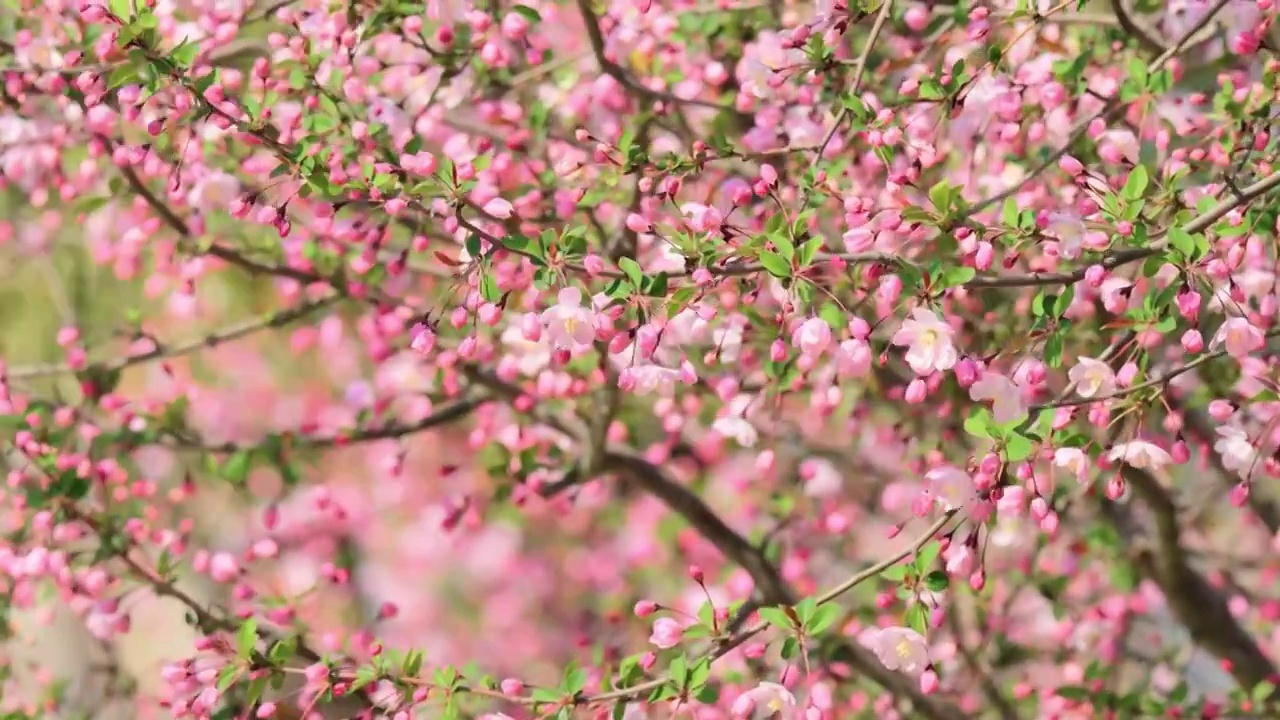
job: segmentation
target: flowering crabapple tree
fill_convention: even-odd
[[[191,718],[805,718],[990,718],[1275,717],[1280,649],[1280,371],[1275,360],[1280,217],[1273,0],[958,0],[0,0],[0,236],[8,280],[0,432],[6,476],[0,568],[6,635],[2,708],[6,718]],[[18,653],[59,621],[78,627],[84,663],[39,663]],[[165,657],[131,665],[125,647],[140,634]],[[191,628],[177,641],[154,632],[174,606]]]

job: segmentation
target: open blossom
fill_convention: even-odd
[[[1135,468],[1156,470],[1173,462],[1172,458],[1169,453],[1158,446],[1140,439],[1115,445],[1107,455],[1110,460],[1123,463]]]
[[[970,398],[976,401],[991,401],[993,405],[993,416],[996,422],[1003,425],[1027,417],[1027,405],[1018,386],[1010,379],[998,373],[987,371],[970,389]]]
[[[1223,466],[1227,470],[1235,472],[1243,479],[1248,479],[1256,471],[1258,464],[1258,453],[1245,431],[1235,425],[1219,426],[1216,431],[1221,437],[1214,443],[1214,451],[1221,457]]]
[[[1055,450],[1053,461],[1056,466],[1063,468],[1074,475],[1078,479],[1083,479],[1089,465],[1089,458],[1081,449],[1074,447],[1063,447]]]
[[[1077,364],[1068,372],[1068,378],[1075,386],[1077,394],[1084,398],[1091,398],[1113,394],[1116,388],[1116,380],[1115,373],[1107,363],[1097,359],[1086,357],[1080,357]]]
[[[953,344],[953,332],[951,327],[934,313],[926,308],[918,307],[914,309],[912,318],[906,320],[890,341],[899,347],[907,347],[906,360],[909,366],[919,375],[926,375],[932,372],[951,369],[958,360],[958,354]]]
[[[1234,317],[1226,320],[1216,333],[1210,345],[1211,349],[1216,349],[1225,345],[1226,352],[1234,358],[1242,358],[1259,349],[1265,345],[1265,337],[1262,331],[1250,323],[1245,317]]]
[[[643,395],[655,393],[668,397],[673,391],[681,375],[679,370],[650,363],[628,369],[635,381],[634,392],[638,395]]]
[[[544,311],[542,315],[550,340],[556,348],[566,348],[571,350],[586,346],[590,346],[595,336],[595,317],[592,309],[582,306],[582,293],[577,287],[569,287],[561,290],[557,296],[557,304]]]
[[[971,476],[967,473],[953,466],[943,466],[930,470],[925,476],[929,493],[944,510],[956,510],[964,507],[977,499],[976,487]]]
[[[1073,259],[1079,256],[1084,243],[1086,228],[1079,216],[1073,213],[1055,212],[1049,215],[1045,233],[1058,238],[1058,254],[1064,258]]]
[[[794,717],[797,705],[795,696],[782,685],[770,682],[762,682],[756,687],[739,696],[732,705],[731,712],[733,717],[745,720],[790,720]]]
[[[743,447],[753,447],[759,439],[759,433],[751,422],[742,417],[734,416],[727,416],[716,419],[712,424],[712,429],[724,437],[732,439]]]
[[[925,638],[913,629],[902,627],[889,627],[870,631],[864,636],[863,643],[871,649],[886,668],[912,675],[919,675],[927,669],[930,663],[928,647]]]

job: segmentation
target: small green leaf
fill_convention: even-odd
[[[492,302],[496,302],[501,299],[502,293],[497,284],[495,277],[491,273],[486,273],[481,276],[480,283],[480,287],[481,293],[485,300]]]
[[[928,192],[928,196],[934,208],[938,213],[945,214],[950,209],[952,196],[952,187],[945,181],[941,181],[932,186]]]
[[[960,266],[947,268],[941,272],[934,283],[935,287],[950,288],[961,286],[975,278],[976,274],[976,270],[971,267]]]
[[[758,609],[758,613],[763,620],[773,626],[786,630],[793,630],[794,626],[790,618],[784,610],[780,607],[766,607]]]
[[[925,578],[925,584],[928,589],[934,592],[939,592],[947,589],[949,585],[949,577],[944,571],[936,570],[929,573]]]
[[[992,429],[994,425],[994,422],[989,411],[982,407],[976,411],[967,418],[964,423],[965,430],[970,434],[982,438],[993,439]]]
[[[789,262],[780,255],[774,252],[765,250],[761,252],[759,260],[764,269],[774,276],[780,278],[786,278],[791,276],[791,266]]]
[[[636,288],[641,287],[641,280],[643,276],[643,272],[640,266],[634,259],[627,257],[621,257],[618,262],[619,267],[622,271]]]
[[[534,9],[524,5],[517,4],[513,6],[512,10],[525,18],[531,23],[538,23],[542,21],[541,15]]]
[[[909,607],[906,612],[905,625],[923,636],[927,635],[928,627],[928,612],[922,603],[917,602]]]
[[[1138,165],[1131,171],[1122,191],[1122,195],[1125,199],[1132,200],[1137,200],[1143,197],[1149,182],[1149,175],[1146,167],[1142,165]]]
[[[249,618],[241,625],[237,635],[237,652],[240,658],[250,658],[258,641],[257,624],[255,619]]]
[[[823,605],[818,606],[806,624],[805,633],[810,636],[818,635],[833,625],[839,617],[841,610],[839,606],[834,603],[827,603]]]
[[[1015,433],[1008,437],[1005,448],[1007,460],[1014,462],[1024,460],[1032,455],[1034,448],[1034,444],[1032,440],[1021,434]]]

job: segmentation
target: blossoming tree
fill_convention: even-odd
[[[0,229],[9,287],[0,400],[3,494],[4,718],[262,718],[911,718],[1276,717],[1280,605],[1280,377],[1275,363],[1279,219],[1272,0],[969,1],[816,0],[0,0]],[[77,638],[58,663],[20,654],[57,627]],[[130,661],[130,639],[141,636],[155,659]]]

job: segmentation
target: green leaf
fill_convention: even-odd
[[[256,619],[250,618],[243,622],[237,634],[237,652],[239,657],[247,659],[251,657],[258,639],[258,629]]]
[[[935,541],[927,544],[918,551],[913,563],[917,570],[922,572],[933,566],[933,565],[941,551],[941,544]]]
[[[827,603],[817,607],[812,615],[806,624],[805,633],[810,636],[818,635],[833,625],[839,617],[841,610],[839,606],[834,603]]]
[[[923,636],[927,636],[928,626],[928,612],[922,603],[917,602],[909,607],[907,610],[904,624],[918,633]]]
[[[1079,686],[1063,686],[1056,689],[1055,693],[1061,697],[1070,700],[1085,700],[1090,697],[1090,693],[1086,688]]]
[[[1011,197],[1005,200],[1002,210],[1001,219],[1002,224],[1010,228],[1019,228],[1019,210],[1018,205],[1015,199]]]
[[[782,659],[791,660],[797,657],[799,653],[799,641],[793,636],[785,638],[781,650]]]
[[[668,291],[668,285],[669,281],[668,274],[664,271],[651,278],[647,277],[644,280],[644,286],[643,290],[646,295],[653,297],[665,297]]]
[[[621,257],[618,262],[619,267],[622,271],[636,288],[641,287],[643,272],[640,266],[634,259],[627,257]]]
[[[764,607],[757,611],[761,618],[769,624],[784,630],[793,630],[794,626],[790,618],[784,610],[780,607]]]
[[[1008,437],[1005,448],[1007,460],[1014,462],[1024,460],[1032,455],[1034,448],[1034,444],[1032,440],[1021,434],[1015,433]]]
[[[881,572],[881,577],[892,582],[900,582],[905,579],[907,570],[903,565],[892,565]]]
[[[492,302],[496,302],[501,299],[502,293],[497,284],[495,277],[488,273],[481,275],[480,284],[481,293],[485,300]]]
[[[225,462],[222,468],[223,477],[236,485],[242,485],[246,480],[251,468],[253,456],[250,450],[239,450],[231,455]]]
[[[1254,687],[1250,695],[1253,700],[1257,702],[1262,702],[1272,695],[1276,690],[1276,685],[1267,681],[1263,681]]]
[[[517,4],[513,6],[512,10],[522,16],[530,22],[533,23],[538,23],[542,21],[541,15],[534,9],[524,5]]]
[[[935,592],[939,592],[947,589],[949,585],[949,577],[944,571],[936,570],[929,573],[925,578],[925,584],[928,589]]]
[[[1146,167],[1142,165],[1138,165],[1131,171],[1122,191],[1122,196],[1129,200],[1136,200],[1142,198],[1149,183],[1149,175]]]
[[[1197,247],[1196,243],[1192,236],[1184,230],[1175,226],[1169,230],[1167,236],[1170,245],[1180,252],[1187,259],[1194,259]]]
[[[985,408],[980,408],[973,413],[965,420],[964,425],[965,430],[970,434],[979,437],[989,439],[995,438],[991,430],[994,426],[994,421],[989,411]]]
[[[928,196],[935,210],[941,214],[945,215],[950,208],[952,196],[952,187],[945,181],[941,181],[932,186],[928,192]]]
[[[1044,356],[1045,363],[1051,368],[1057,368],[1061,366],[1064,344],[1064,339],[1061,333],[1055,333],[1047,338],[1045,343]]]
[[[171,59],[182,67],[187,68],[191,66],[199,52],[199,46],[194,43],[189,43],[184,40],[171,54]]]
[[[779,278],[787,278],[791,276],[791,266],[789,262],[777,253],[766,250],[761,252],[759,259],[762,266],[772,275]]]
[[[976,270],[971,267],[960,266],[947,268],[941,272],[934,283],[935,287],[948,288],[958,287],[974,279],[976,275]]]

